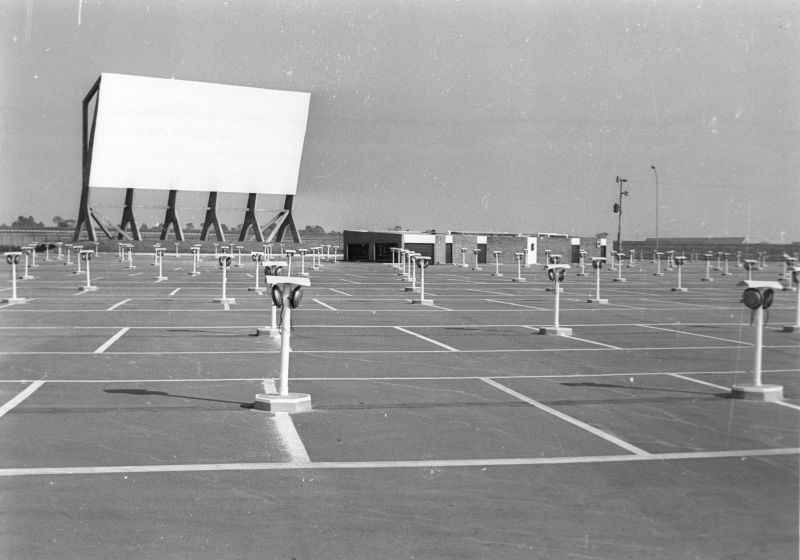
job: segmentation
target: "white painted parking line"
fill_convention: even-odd
[[[333,288],[327,288],[330,290],[341,295],[352,297],[352,294]]]
[[[311,460],[305,447],[297,431],[290,414],[287,412],[274,412],[274,418],[275,424],[285,448],[293,463],[310,463]]]
[[[110,307],[105,310],[108,311],[112,311],[118,308],[128,302],[133,298],[127,298],[110,306]]]
[[[677,373],[670,373],[669,376],[681,379],[711,387],[720,390],[727,392],[730,392],[730,388],[719,385],[702,380],[693,378]]]
[[[459,350],[455,348],[435,340],[399,326],[394,326],[395,329],[405,333],[416,337],[436,345],[447,350],[451,352],[459,352]]]
[[[319,299],[313,298],[312,301],[332,311],[337,311],[337,309],[332,306],[321,301]]]
[[[155,284],[163,282],[166,279],[164,278],[159,278],[155,280],[154,283]]]
[[[540,307],[520,304],[512,302],[503,301],[494,299],[486,299],[483,301],[489,302],[507,305],[517,307],[540,311],[548,311],[547,309]]]
[[[682,374],[672,373],[670,376],[715,388],[723,391],[727,393],[731,393],[731,388],[719,385],[702,380],[693,378]],[[796,410],[800,410],[800,406],[795,404],[784,401],[767,401],[771,404],[776,404]]]
[[[623,348],[612,345],[592,340],[573,336],[566,336],[566,338],[587,343],[594,344],[599,346],[608,348],[614,350],[623,350]]]
[[[627,442],[609,433],[599,429],[526,396],[492,379],[484,377],[482,381],[518,399],[531,405],[575,426],[589,432],[626,450],[637,455],[650,455],[650,453]]]
[[[138,276],[142,274],[142,272],[138,272],[136,273],[132,273],[127,276],[133,277]]]
[[[513,295],[508,293],[500,292],[492,290],[480,289],[466,288],[467,291],[474,292],[483,293],[500,296],[507,297],[513,297]]]
[[[17,406],[43,385],[46,382],[42,380],[34,381],[24,389],[13,398],[0,407],[0,418],[1,418]]]
[[[433,304],[430,306],[444,311],[454,311],[451,309],[440,305],[434,304]],[[427,294],[432,296],[434,294]]]
[[[280,437],[283,446],[290,458],[290,462],[297,464],[311,463],[311,460],[305,446],[297,431],[290,414],[286,412],[274,412],[272,419]],[[269,394],[276,394],[278,393],[274,380],[265,378],[262,382],[264,393]]]
[[[358,282],[346,279],[341,279],[342,282],[347,282],[345,283],[353,284],[357,285],[361,283],[359,282]]]
[[[127,327],[122,328],[93,352],[95,354],[101,354],[105,352],[108,348],[128,332],[129,328]]]
[[[175,289],[169,294],[170,297],[175,295],[181,289],[180,287]]]
[[[648,324],[639,324],[638,326],[651,329],[679,334],[683,334],[698,337],[739,344],[746,346],[752,346],[752,344],[748,342],[739,340],[717,337],[694,332],[675,329],[671,329],[662,327],[658,327]]]
[[[0,477],[78,475],[102,475],[115,474],[238,471],[375,469],[491,467],[588,464],[716,459],[739,459],[749,457],[789,456],[800,455],[800,448],[769,448],[744,450],[654,453],[645,455],[634,454],[555,457],[536,457],[493,459],[446,459],[383,461],[338,461],[285,463],[273,462],[176,464],[112,466],[0,468]]]

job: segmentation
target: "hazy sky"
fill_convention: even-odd
[[[661,235],[749,235],[752,240],[800,240],[800,7],[792,1],[522,1],[271,1],[0,0],[0,222],[10,223],[20,213],[47,222],[55,215],[75,218],[80,190],[81,100],[100,72],[126,73],[312,92],[311,109],[295,209],[297,225],[318,224],[330,229],[404,227],[498,231],[616,232],[615,176],[626,176],[631,196],[625,200],[624,238],[641,238],[655,233],[655,183],[650,164],[659,169]],[[180,221],[202,222],[203,194],[179,194]],[[94,189],[91,200],[118,221],[123,191]],[[237,224],[247,195],[222,195],[222,222]],[[139,191],[136,204],[161,207],[167,194]],[[140,222],[157,223],[164,212],[153,208],[136,210]],[[282,199],[264,197],[259,208],[281,207]]]

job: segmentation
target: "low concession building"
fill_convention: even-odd
[[[432,258],[435,264],[460,264],[464,257],[469,264],[474,263],[474,250],[478,249],[478,263],[494,262],[493,251],[501,251],[500,259],[503,264],[514,264],[516,251],[524,253],[524,265],[528,266],[544,263],[548,254],[560,254],[563,262],[578,263],[582,249],[588,257],[606,255],[607,242],[606,233],[593,236],[581,236],[559,233],[541,233],[532,234],[489,232],[452,231],[446,233],[428,232],[345,230],[343,234],[344,259],[350,261],[392,262],[391,248],[404,248]]]

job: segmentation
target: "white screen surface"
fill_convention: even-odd
[[[90,187],[194,190],[239,193],[295,194],[307,123],[310,94],[198,82],[102,73],[89,183]]]

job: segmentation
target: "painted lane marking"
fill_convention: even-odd
[[[160,283],[164,281],[164,278],[159,278],[154,281],[154,284]]]
[[[312,301],[332,311],[337,311],[337,309],[319,300],[320,299],[313,298]]]
[[[128,298],[114,304],[105,310],[108,311],[112,311],[118,308],[128,302],[133,298]]]
[[[507,297],[513,297],[513,294],[504,293],[492,290],[483,289],[465,288],[466,291],[483,293],[500,296]]]
[[[547,309],[540,307],[520,304],[512,302],[508,302],[499,300],[491,299],[486,299],[483,301],[489,302],[507,305],[534,310],[541,311],[548,311]]]
[[[341,279],[342,282],[346,282],[347,283],[357,285],[361,283],[359,282],[358,282],[346,279]]]
[[[614,350],[624,350],[620,347],[616,346],[596,341],[578,337],[572,336],[566,336],[566,338],[587,343],[594,344],[599,346],[608,348]]]
[[[138,276],[144,273],[140,272],[136,272],[138,273],[132,273],[127,276],[132,277]]]
[[[299,435],[290,414],[286,412],[274,412],[271,418],[281,439],[282,445],[290,458],[290,462],[294,464],[307,464],[311,462],[308,452]],[[262,386],[265,394],[278,394],[274,379],[263,379]]]
[[[169,294],[170,297],[175,295],[182,288],[178,287],[171,292]]]
[[[554,465],[593,464],[631,462],[645,462],[779,456],[789,456],[800,455],[800,448],[769,448],[745,450],[656,453],[644,455],[633,454],[560,457],[545,457],[489,459],[421,460],[391,461],[335,461],[300,463],[230,463],[110,466],[7,468],[0,469],[0,477],[29,476],[88,475],[146,473],[238,471],[374,469],[488,467]]]
[[[440,305],[434,304],[433,304],[430,306],[444,311],[454,311],[451,309]]]
[[[482,381],[518,399],[555,416],[560,419],[597,436],[626,450],[637,455],[649,456],[650,453],[623,440],[613,435],[588,424],[528,397],[492,379],[483,377]]]
[[[108,348],[128,332],[129,327],[122,328],[93,352],[95,354],[101,354],[105,352]]]
[[[274,412],[274,419],[275,425],[280,435],[283,445],[290,457],[291,462],[295,464],[307,464],[312,462],[305,447],[297,431],[291,416],[288,412]]]
[[[671,373],[670,376],[676,378],[684,380],[711,387],[720,390],[727,392],[730,392],[730,388],[704,381],[705,380],[696,379],[677,373]]]
[[[747,346],[752,346],[752,344],[748,342],[725,338],[717,337],[710,335],[708,335],[675,329],[670,329],[662,327],[658,327],[647,324],[639,324],[638,326],[656,330],[675,333],[716,340],[724,342],[730,342]]]
[[[330,290],[341,295],[352,297],[352,294],[333,288],[327,288]]]
[[[704,381],[705,380],[695,379],[681,374],[673,373],[670,376],[715,388],[723,391],[727,393],[731,393],[731,388]],[[779,405],[800,411],[800,405],[795,404],[782,401],[766,401],[772,404]]]
[[[0,419],[22,402],[43,385],[46,382],[42,380],[34,381],[14,397],[3,405],[0,409]]]
[[[455,348],[435,340],[399,326],[394,326],[395,329],[405,333],[416,337],[436,345],[448,351],[453,352],[459,352],[459,350]]]

